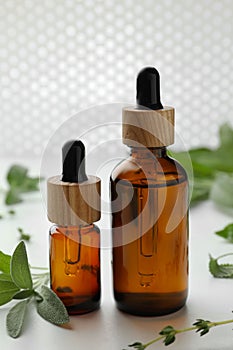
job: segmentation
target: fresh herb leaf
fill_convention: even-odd
[[[24,242],[20,242],[16,248],[12,256],[11,261],[11,275],[12,279],[17,286],[23,289],[32,289],[33,284],[32,281],[31,273],[29,267],[26,249],[25,244]]]
[[[144,350],[145,348],[145,346],[140,342],[134,342],[134,343],[127,346],[132,347],[139,350]]]
[[[51,323],[58,325],[64,324],[69,322],[69,317],[66,309],[63,303],[51,289],[44,285],[41,288],[40,293],[39,293],[42,298],[42,301],[37,301],[37,311],[42,318],[43,316],[43,318]]]
[[[232,223],[228,225],[222,230],[218,231],[215,232],[215,234],[219,235],[219,236],[224,238],[231,243],[233,243],[233,223]]]
[[[28,300],[23,300],[11,308],[7,315],[6,323],[7,329],[8,334],[13,338],[17,338],[20,334],[23,326]]]
[[[31,297],[34,293],[34,291],[32,290],[22,290],[18,292],[14,295],[13,299],[25,299]]]
[[[169,325],[165,327],[160,331],[159,335],[160,334],[165,336],[164,341],[165,346],[172,344],[175,340],[175,338],[176,330],[171,326]]]
[[[211,189],[210,196],[210,197],[216,204],[224,209],[229,209],[229,208],[233,209],[233,174],[219,173],[218,173]]]
[[[6,194],[5,200],[5,204],[10,205],[19,203],[22,201],[21,197],[21,193],[29,192],[38,190],[39,181],[39,177],[30,177],[28,174],[28,170],[27,168],[20,165],[12,165],[7,174],[7,180],[10,187],[7,193]]]
[[[13,282],[9,281],[0,280],[0,305],[3,305],[7,303],[12,300],[12,299],[15,294],[15,293],[19,291],[19,289]]]
[[[209,270],[212,275],[217,278],[233,278],[233,264],[219,264],[218,261],[219,259],[233,254],[231,253],[217,257],[219,258],[213,258],[210,254],[209,259],[210,257],[209,264]]]
[[[12,165],[8,171],[7,176],[7,180],[11,187],[20,187],[24,182],[27,177],[28,170],[27,168],[20,165]]]
[[[20,233],[20,238],[18,239],[26,241],[30,241],[31,237],[31,235],[24,232],[25,231],[21,228],[18,228],[18,232]]]
[[[8,281],[13,282],[10,274],[1,273],[0,276],[0,281]]]
[[[227,124],[223,124],[219,130],[220,145],[216,149],[202,148],[191,149],[188,153],[186,152],[170,152],[170,154],[182,164],[188,173],[190,185],[193,190],[192,192],[191,205],[197,204],[201,201],[211,198],[218,205],[223,208],[233,208],[233,129]]]
[[[0,251],[0,271],[4,272],[5,273],[10,274],[10,266],[11,256],[3,253],[4,252]]]
[[[8,210],[8,214],[12,216],[14,216],[16,214],[15,210],[11,209],[12,210]]]
[[[18,204],[18,203],[22,202],[22,199],[20,197],[19,191],[16,189],[11,188],[11,189],[7,191],[5,199],[5,204],[8,205]]]

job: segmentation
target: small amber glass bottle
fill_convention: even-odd
[[[188,183],[186,173],[179,163],[167,155],[166,146],[173,143],[173,130],[174,109],[170,107],[163,108],[158,97],[159,76],[157,71],[153,68],[147,68],[138,75],[138,106],[134,108],[124,108],[123,113],[123,142],[131,148],[131,154],[129,158],[118,165],[113,171],[111,176],[112,226],[113,252],[113,271],[114,295],[117,306],[120,310],[137,315],[148,316],[168,314],[177,310],[184,305],[187,297],[188,283]],[[146,89],[145,95],[150,94],[145,99],[140,89]],[[153,93],[157,95],[152,103],[148,105],[148,101],[153,98]],[[143,110],[142,105],[149,108]]]
[[[100,179],[93,176],[86,176],[85,172],[84,157],[84,147],[81,141],[69,141],[63,148],[63,175],[61,181],[59,176],[52,177],[48,181],[48,215],[50,222],[57,223],[50,228],[50,268],[51,288],[59,297],[67,308],[69,314],[81,314],[89,312],[99,308],[100,302],[100,232],[98,227],[92,223],[100,219]]]

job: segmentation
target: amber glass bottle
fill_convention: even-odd
[[[63,148],[63,175],[61,181],[59,176],[52,177],[48,181],[48,215],[50,222],[57,223],[50,228],[50,276],[51,288],[59,297],[63,302],[67,309],[69,314],[81,314],[89,312],[99,308],[100,304],[100,232],[97,226],[92,223],[100,219],[100,202],[99,198],[100,188],[100,180],[93,176],[86,177],[84,163],[84,147],[81,141],[70,141]]]
[[[53,225],[50,230],[50,260],[51,282],[51,287],[63,302],[70,314],[83,314],[98,308],[100,304],[100,232],[97,226],[93,225],[88,225],[76,227],[74,226],[59,226]]]
[[[186,173],[179,163],[167,155],[166,146],[174,142],[172,133],[164,134],[164,127],[170,127],[174,109],[160,106],[152,110],[135,108],[127,108],[123,110],[123,142],[131,147],[131,154],[129,158],[118,165],[113,171],[111,177],[112,225],[113,253],[113,271],[114,295],[117,306],[120,310],[137,315],[149,316],[166,314],[176,311],[184,305],[187,297],[188,281],[188,185]],[[159,79],[158,72],[148,68],[139,74],[154,75],[149,83],[154,83],[153,79]],[[151,125],[146,130],[148,119]]]

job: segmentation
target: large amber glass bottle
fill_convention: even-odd
[[[85,149],[82,141],[69,141],[64,145],[62,150],[63,156],[63,172],[62,176],[54,176],[48,179],[47,187],[48,209],[48,218],[54,224],[50,230],[50,282],[52,290],[57,294],[67,308],[69,314],[81,314],[89,312],[99,308],[100,304],[100,232],[98,227],[92,224],[100,219],[100,179],[94,176],[87,176],[85,170]]]
[[[122,162],[113,172],[111,178],[112,206],[113,256],[113,267],[114,295],[118,308],[128,313],[140,315],[161,315],[176,311],[184,305],[187,297],[188,279],[188,216],[187,212],[188,192],[187,176],[183,168],[166,154],[166,148],[133,148],[129,159]]]
[[[112,230],[113,254],[113,273],[114,295],[117,306],[120,310],[133,314],[147,316],[168,314],[177,310],[184,305],[187,297],[188,283],[188,183],[186,173],[179,163],[167,155],[166,147],[174,142],[174,109],[170,107],[163,107],[160,101],[159,86],[159,74],[154,68],[148,67],[139,73],[137,81],[137,106],[123,108],[123,143],[131,148],[131,156],[119,164],[112,172],[111,180]]]

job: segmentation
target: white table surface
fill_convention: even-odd
[[[28,347],[33,350],[62,350],[66,349],[75,350],[93,349],[104,350],[110,349],[115,350],[120,350],[136,340],[146,342],[154,338],[163,327],[170,324],[177,328],[189,327],[198,317],[215,321],[233,318],[232,312],[233,308],[233,280],[216,279],[211,276],[208,270],[208,253],[216,256],[233,251],[233,245],[227,243],[212,233],[217,230],[222,228],[233,220],[230,216],[216,209],[211,202],[207,201],[192,209],[190,213],[190,285],[189,296],[186,307],[179,311],[170,315],[161,317],[137,317],[125,314],[116,309],[112,295],[111,266],[111,250],[107,249],[102,249],[102,302],[100,310],[82,316],[72,316],[69,329],[58,327],[50,324],[38,316],[34,310],[29,311],[21,337],[17,339],[12,339],[7,335],[5,327],[5,317],[11,304],[0,307],[0,350],[24,350]],[[24,203],[14,207],[16,211],[15,217],[0,220],[0,250],[11,254],[18,242],[18,236],[17,227],[21,227],[27,232],[32,234],[31,242],[26,244],[30,263],[35,266],[48,266],[48,229],[50,225],[46,217],[46,213],[44,204],[39,193],[28,196]],[[194,333],[189,333],[178,336],[177,340],[170,348],[176,350],[233,350],[233,324],[212,329],[206,336],[202,337]],[[40,166],[33,161],[24,159],[23,163],[38,170]],[[3,162],[2,176],[12,160]],[[157,344],[148,349],[160,349],[165,348],[162,344]],[[1,212],[7,209],[1,206]]]

